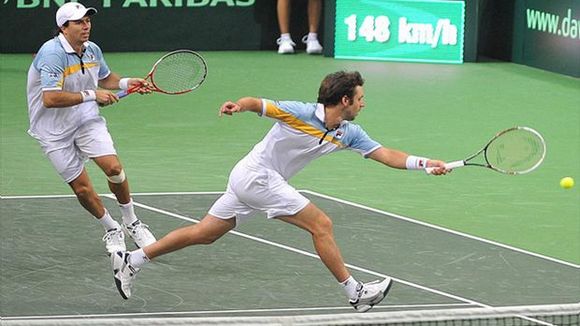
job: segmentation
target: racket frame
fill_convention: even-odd
[[[460,167],[467,166],[478,166],[488,168],[498,172],[510,175],[519,175],[531,172],[537,168],[544,160],[546,153],[546,144],[544,139],[540,133],[530,127],[516,126],[517,127],[512,127],[499,132],[487,142],[485,146],[475,153],[469,156],[465,160],[453,161],[445,164],[445,168],[449,170]],[[494,140],[506,133],[516,130],[524,130],[530,132],[540,139],[542,146],[542,156],[535,165],[523,171],[507,171],[494,166],[490,164],[487,155],[487,150]],[[483,153],[485,164],[470,162],[468,162],[482,153]],[[430,175],[434,169],[434,168],[426,168],[425,171]]]
[[[150,71],[144,79],[150,82],[153,87],[153,91],[159,92],[164,94],[173,95],[178,95],[190,92],[198,88],[205,80],[208,72],[206,60],[198,53],[194,51],[185,49],[181,49],[167,53],[157,60],[152,67]],[[154,76],[155,71],[161,62],[168,57],[174,55],[178,53],[183,53],[185,52],[190,53],[198,58],[202,64],[201,66],[203,69],[203,76],[197,84],[190,88],[182,91],[176,92],[168,92],[159,88],[155,83]],[[117,95],[120,99],[136,91],[142,86],[138,85],[130,88],[126,90],[119,91]]]

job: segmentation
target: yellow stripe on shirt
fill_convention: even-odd
[[[64,71],[63,76],[66,77],[73,74],[78,72],[82,70],[81,67],[80,63],[67,67]],[[85,69],[89,69],[97,66],[98,64],[95,62],[90,62],[84,64]]]
[[[323,137],[324,133],[320,130],[310,125],[290,114],[284,111],[273,104],[267,101],[266,110],[266,116],[279,120],[285,123],[291,127],[302,132],[310,135],[319,139]],[[331,135],[327,135],[324,140],[332,143],[340,147],[345,147],[342,143],[336,139]]]

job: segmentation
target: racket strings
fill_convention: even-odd
[[[155,86],[165,93],[179,93],[191,90],[197,88],[204,80],[207,72],[205,63],[201,57],[192,52],[187,52],[175,52],[163,58],[156,66],[152,79]]]
[[[545,153],[545,145],[543,139],[538,135],[526,129],[513,129],[500,135],[490,143],[485,153],[488,163],[493,167],[508,173],[525,173],[531,171],[540,164],[544,157]]]

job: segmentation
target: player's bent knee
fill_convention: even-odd
[[[321,215],[323,216],[318,217],[315,224],[313,226],[311,230],[311,232],[315,235],[319,236],[330,235],[333,233],[333,223],[331,219],[327,216],[325,215]]]
[[[332,233],[333,231],[333,223],[331,219],[327,217],[322,223],[321,227],[324,231],[324,232],[328,233]]]
[[[98,200],[98,196],[94,190],[90,185],[80,185],[82,186],[77,186],[73,187],[73,192],[74,190],[75,195],[81,202],[94,200]]]
[[[87,197],[91,195],[92,193],[92,189],[88,186],[84,186],[77,186],[73,187],[73,190],[76,196],[79,197]]]
[[[107,178],[110,182],[115,184],[119,184],[123,183],[126,179],[126,177],[124,172],[125,171],[121,169],[120,173],[116,175],[111,176],[107,176]]]

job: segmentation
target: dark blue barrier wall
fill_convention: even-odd
[[[93,18],[94,24],[91,39],[95,41],[106,51],[164,51],[179,48],[189,48],[197,50],[275,50],[278,31],[275,0],[83,0],[84,5],[96,7],[100,12]],[[466,7],[464,61],[478,61],[481,55],[528,65],[573,76],[580,77],[580,0],[467,0]],[[34,53],[42,43],[51,37],[55,27],[54,16],[59,5],[69,1],[63,0],[0,0],[0,53]],[[325,55],[332,56],[334,32],[334,5],[336,0],[327,0],[324,5],[325,13],[320,32],[325,48]],[[307,32],[306,0],[293,0],[292,22],[291,29],[295,42]]]
[[[580,77],[580,0],[559,0],[555,1],[537,0],[516,0],[514,14],[513,62],[524,64],[577,77]]]
[[[93,31],[90,39],[95,41],[106,51],[161,51],[179,48],[188,48],[199,50],[273,50],[277,48],[275,42],[279,34],[276,12],[276,1],[270,0],[85,0],[79,2],[96,8],[99,12],[93,18]],[[2,24],[0,31],[0,52],[4,53],[33,52],[50,37],[56,28],[55,15],[58,8],[66,0],[1,0],[0,5],[0,20]],[[291,27],[295,41],[307,33],[306,0],[294,0]]]

